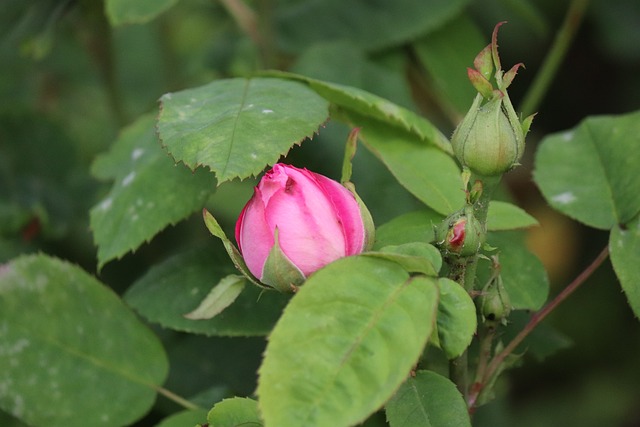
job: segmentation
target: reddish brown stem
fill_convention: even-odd
[[[473,408],[480,393],[484,387],[500,367],[507,356],[511,354],[526,337],[561,303],[566,299],[588,279],[593,273],[607,258],[610,252],[607,245],[588,267],[584,270],[561,292],[550,302],[540,310],[532,315],[528,323],[500,353],[496,355],[488,366],[484,374],[481,382],[475,384],[468,401],[469,408]]]

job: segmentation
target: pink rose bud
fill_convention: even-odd
[[[299,284],[310,274],[338,258],[358,254],[366,250],[373,239],[369,230],[370,214],[352,193],[339,183],[321,175],[285,164],[276,164],[264,176],[254,190],[254,194],[242,211],[236,224],[235,237],[249,271],[264,283],[281,290],[291,290],[293,285]]]

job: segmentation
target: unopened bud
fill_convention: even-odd
[[[454,213],[445,219],[439,226],[436,232],[437,244],[448,254],[452,254],[460,256],[471,256],[478,252],[485,240],[485,233],[481,224],[474,216],[472,207],[468,205],[461,210]]]
[[[509,296],[504,287],[502,278],[498,272],[491,278],[482,291],[478,301],[480,312],[484,320],[489,324],[497,325],[499,323],[506,324],[506,320],[510,313],[512,308]]]

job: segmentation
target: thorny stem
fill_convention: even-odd
[[[521,106],[522,115],[526,117],[534,112],[538,107],[546,93],[558,70],[580,25],[589,0],[572,0],[564,20],[548,53],[541,67],[523,100]]]
[[[469,394],[474,394],[476,390],[477,384],[481,384],[482,379],[486,371],[491,355],[493,342],[496,330],[495,326],[484,325],[480,331],[479,336],[479,351],[478,364],[476,370],[475,379]]]
[[[528,323],[500,353],[495,356],[488,366],[481,380],[477,383],[468,399],[468,407],[473,410],[478,398],[484,387],[500,367],[503,362],[534,329],[561,303],[583,284],[607,258],[610,252],[607,245],[588,267],[584,270],[561,292],[550,302],[540,310],[532,315]]]
[[[166,397],[170,400],[185,408],[190,410],[201,409],[199,406],[176,394],[162,387],[157,387],[156,391]]]
[[[447,259],[450,269],[449,278],[459,283],[468,293],[472,293],[474,287],[479,254],[477,253],[469,257],[459,258],[454,257]],[[486,231],[486,225],[489,203],[494,190],[500,181],[500,177],[480,177],[472,176],[472,183],[477,179],[482,181],[483,185],[482,193],[474,205],[474,216],[480,222],[482,229]],[[466,400],[469,392],[468,385],[468,358],[466,350],[462,355],[457,358],[450,360],[449,367],[449,372],[450,378],[456,385],[458,389]]]

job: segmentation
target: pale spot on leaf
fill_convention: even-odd
[[[135,178],[135,172],[131,171],[128,175],[123,178],[122,182],[122,186],[125,187],[132,183]]]
[[[572,192],[568,191],[567,192],[561,193],[552,197],[552,200],[560,204],[569,204],[575,201],[576,197]]]

